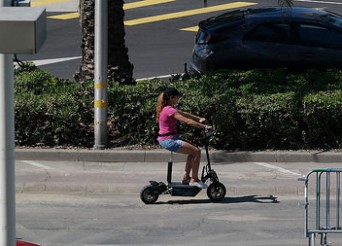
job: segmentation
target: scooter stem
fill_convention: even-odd
[[[211,169],[211,165],[210,160],[209,152],[208,148],[209,144],[209,139],[206,133],[204,133],[205,141],[204,140],[205,144],[206,155],[207,161],[207,165],[209,170]]]
[[[167,181],[170,185],[172,181],[172,175],[173,159],[173,152],[171,152],[170,158],[168,162],[167,175]]]

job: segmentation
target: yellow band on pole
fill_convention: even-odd
[[[103,89],[108,87],[108,84],[106,83],[94,83],[94,88],[97,89]]]
[[[94,107],[97,108],[104,108],[108,106],[108,102],[104,100],[98,100],[94,101]]]
[[[105,125],[108,123],[105,121],[94,121],[94,125]]]

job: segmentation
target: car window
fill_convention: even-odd
[[[317,25],[307,24],[299,24],[298,27],[298,43],[302,45],[319,47],[328,48],[342,49],[342,33],[332,29]]]
[[[342,26],[342,16],[332,12],[330,12],[326,10],[329,14],[326,15],[322,18],[324,18],[332,25],[337,26],[335,27],[341,28]]]
[[[285,23],[269,23],[267,24],[263,24],[258,26],[245,35],[244,40],[255,41],[263,42],[282,43],[290,43],[291,41],[290,29],[290,25]]]
[[[195,43],[205,43],[205,41],[207,34],[201,30],[199,30],[196,35],[195,38]]]

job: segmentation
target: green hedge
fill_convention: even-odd
[[[282,69],[277,70],[221,71],[184,81],[166,82],[161,80],[141,81],[135,86],[120,86],[112,81],[108,90],[108,131],[109,147],[135,144],[144,145],[156,144],[155,101],[160,92],[168,86],[173,86],[183,93],[179,106],[182,110],[206,117],[216,128],[211,144],[218,149],[235,150],[296,149],[341,148],[342,138],[342,70],[310,71],[294,74]],[[78,146],[91,147],[93,143],[93,82],[82,84],[65,80],[61,80],[32,66],[28,68],[15,70],[15,96],[16,142],[17,146]],[[193,129],[181,124],[179,130],[184,138],[190,139],[197,144],[201,144],[202,132],[198,129]]]
[[[15,71],[15,130],[16,146],[90,146],[92,141],[91,139],[93,135],[91,125],[93,120],[91,103],[92,99],[91,93],[87,93],[87,87],[85,90],[85,85],[65,80],[61,80],[44,71],[38,69],[32,66],[29,66]]]

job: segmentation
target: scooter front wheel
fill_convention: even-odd
[[[159,194],[157,190],[151,185],[147,185],[149,186],[146,186],[141,190],[140,197],[142,201],[146,204],[152,204],[156,202],[159,196]]]
[[[208,188],[207,189],[207,194],[209,198],[212,202],[217,202],[221,200],[225,197],[226,192],[226,188],[225,187],[222,183],[218,182],[213,182],[215,183],[210,184]]]

